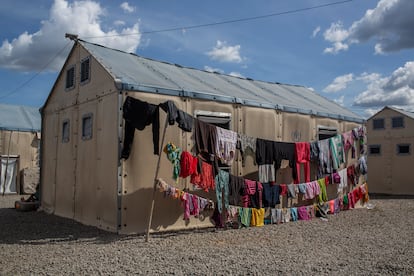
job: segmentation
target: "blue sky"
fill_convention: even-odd
[[[25,105],[42,107],[73,43],[64,37],[66,33],[76,33],[82,39],[154,59],[179,64],[185,66],[266,81],[303,85],[365,117],[369,116],[387,104],[410,111],[414,111],[414,0],[330,0],[254,1],[193,1],[187,0],[155,1],[129,1],[89,0],[85,1],[65,0],[3,0],[0,9],[0,24],[2,28],[0,35],[0,103]],[[256,17],[279,13],[283,14],[256,19],[196,28],[191,26]],[[160,31],[172,28],[178,28],[173,31]]]

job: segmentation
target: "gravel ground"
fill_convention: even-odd
[[[70,220],[39,212],[19,212],[14,209],[14,201],[20,197],[6,196],[0,198],[0,275],[127,275],[134,274],[157,275],[274,275],[278,274],[313,275],[414,275],[414,199],[378,199],[369,201],[376,206],[371,210],[364,208],[345,211],[335,215],[330,215],[328,222],[317,219],[253,228],[234,230],[217,230],[211,229],[159,234],[153,234],[149,243],[145,242],[144,236],[138,235],[121,236],[85,226]]]

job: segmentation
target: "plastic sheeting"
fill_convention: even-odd
[[[6,157],[2,156],[1,159],[1,178],[0,193],[3,194],[17,194],[16,176],[17,168],[17,164],[18,158],[12,157],[7,158],[7,155]]]

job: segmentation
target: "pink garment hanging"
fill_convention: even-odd
[[[300,175],[301,169],[300,171],[301,166],[299,165],[303,164],[304,166],[304,176],[305,178],[304,182],[309,182],[310,180],[310,143],[308,142],[297,142],[299,143],[295,143],[296,165],[297,174],[296,175],[296,179],[294,179],[294,180],[295,185],[300,183]]]
[[[298,214],[298,219],[301,220],[308,220],[310,219],[308,211],[307,206],[302,206],[297,208]]]

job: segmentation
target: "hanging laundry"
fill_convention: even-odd
[[[346,168],[339,171],[338,172],[338,173],[340,177],[340,183],[339,183],[337,192],[340,193],[342,193],[343,192],[345,188],[347,188],[348,185],[347,170]]]
[[[182,152],[181,148],[175,146],[173,143],[170,142],[166,144],[163,150],[166,155],[167,155],[167,159],[173,164],[173,174],[172,178],[176,181],[178,181],[178,179],[180,172],[180,162],[181,152]]]
[[[310,143],[310,160],[313,161],[319,161],[319,150],[318,141],[314,141]]]
[[[166,183],[161,177],[156,180],[156,186],[159,190],[159,191],[164,193],[164,195],[170,197],[174,199],[180,199],[182,203],[184,210],[184,220],[188,220],[191,215],[198,217],[201,211],[202,211],[213,205],[212,201],[183,191],[172,186]]]
[[[368,185],[367,183],[364,183],[361,187],[363,194],[363,203],[367,203],[369,200]]]
[[[328,200],[326,188],[325,182],[325,178],[321,178],[323,179],[318,179],[317,181],[320,188],[320,192],[318,197],[318,201],[319,203],[326,202]]]
[[[237,140],[237,134],[236,132],[219,127],[216,127],[216,140],[215,151],[216,155],[220,160],[222,163],[231,166],[233,162],[235,156]]]
[[[349,208],[352,209],[350,208],[355,208],[355,205],[356,201],[353,193],[352,191],[348,193],[348,198]]]
[[[337,197],[335,200],[334,198],[334,213],[336,214],[340,212],[340,201]]]
[[[251,223],[251,208],[249,208],[239,207],[239,218],[242,226],[247,227],[249,227]]]
[[[331,214],[335,214],[335,200],[333,199],[328,202],[329,206],[329,213]]]
[[[282,214],[282,209],[276,209],[276,224],[280,224],[283,223]]]
[[[182,203],[183,201],[184,211],[184,220],[189,220],[191,215],[198,217],[200,211],[199,206],[198,196],[190,194],[186,192],[185,191],[181,197]]]
[[[259,165],[265,165],[265,164],[269,165],[273,164],[275,159],[274,152],[274,146],[273,148],[274,143],[273,141],[257,138],[256,141],[256,163]]]
[[[279,185],[272,183],[262,183],[263,189],[263,207],[269,207],[274,208],[276,204],[280,204],[280,196],[279,191],[280,193],[279,187],[280,189]]]
[[[289,208],[283,208],[282,211],[282,219],[283,223],[286,223],[290,221],[291,219],[291,213]]]
[[[349,209],[349,205],[348,194],[344,194],[343,199],[343,208],[344,210],[348,210]]]
[[[297,221],[298,219],[298,211],[296,207],[291,207],[290,210],[291,217],[291,221]]]
[[[341,165],[341,164],[345,162],[344,156],[345,158],[343,143],[342,139],[342,135],[338,134],[328,139],[330,147],[333,167],[336,171]]]
[[[274,142],[273,144],[274,152],[274,158],[276,169],[276,170],[280,169],[282,161],[283,160],[288,160],[289,162],[289,167],[292,168],[292,179],[296,179],[297,177],[296,163],[295,150],[295,143],[278,142]]]
[[[357,127],[352,130],[354,135],[355,139],[357,139],[359,143],[359,151],[360,155],[364,155],[366,152],[365,148],[366,140],[366,127],[364,126],[359,126],[361,127]]]
[[[355,170],[355,165],[353,164],[347,167],[347,176],[349,184],[353,186],[352,187],[356,186],[358,183],[358,181]]]
[[[298,185],[292,184],[287,184],[288,193],[288,197],[291,198],[296,198],[296,194],[298,193]]]
[[[210,190],[214,190],[215,188],[215,182],[213,172],[213,168],[210,164],[199,159],[198,163],[201,168],[200,169],[200,173],[196,174],[198,175],[192,174],[190,182],[195,185],[207,192]]]
[[[179,128],[187,132],[191,132],[193,128],[193,117],[187,113],[177,108],[174,102],[169,100],[165,102],[160,104],[159,106],[167,113],[169,125],[174,125],[175,122],[177,122]]]
[[[217,127],[211,124],[209,124],[195,118],[194,123],[194,135],[196,150],[197,154],[202,154],[207,160],[211,162],[215,160],[215,155],[216,139],[217,135],[216,133]]]
[[[287,186],[286,184],[281,184],[279,185],[280,187],[280,196],[287,196],[288,191]]]
[[[271,213],[271,224],[278,224],[277,209],[273,208],[270,209]]]
[[[123,105],[123,117],[125,121],[124,132],[124,139],[122,152],[120,157],[126,160],[128,159],[131,151],[132,145],[134,138],[135,129],[144,130],[146,126],[152,124],[153,142],[153,153],[157,155],[159,154],[159,109],[157,105],[151,104],[128,96],[125,101]]]
[[[187,151],[183,151],[180,158],[180,172],[179,176],[183,178],[185,178],[192,175],[197,175],[198,173],[198,168],[197,170],[198,163],[198,159],[190,153]]]
[[[244,194],[245,193],[245,189],[244,178],[242,177],[235,176],[231,174],[229,176],[229,204],[237,206],[241,206],[241,198]]]
[[[319,203],[316,205],[316,209],[315,213],[316,217],[320,217],[327,218],[327,216],[329,209],[329,203],[328,205],[325,201],[324,203]]]
[[[227,208],[227,213],[226,226],[230,228],[237,229],[240,227],[239,222],[239,215],[238,213],[239,207],[233,206],[229,206],[228,210]]]
[[[318,141],[319,153],[319,161],[318,178],[322,178],[325,174],[329,174],[332,173],[332,168],[331,153],[329,143],[329,139],[323,139],[325,140],[320,140]]]
[[[359,165],[359,172],[363,175],[367,174],[367,163],[366,158],[364,155],[360,157],[358,161]]]
[[[300,206],[302,207],[298,207],[297,210],[298,216],[298,220],[309,220],[310,218],[309,219],[309,214],[307,208],[307,206]]]
[[[300,183],[301,169],[301,164],[303,164],[304,168],[304,182],[309,182],[310,180],[310,143],[308,142],[298,142],[296,143],[295,144],[295,151],[296,165],[297,177],[293,180],[296,184]]]
[[[275,168],[273,164],[262,164],[264,165],[259,165],[258,168],[259,181],[263,183],[266,182],[273,182],[276,180],[275,177]]]
[[[355,158],[356,149],[356,145],[355,138],[354,134],[352,130],[351,130],[342,134],[344,146],[344,150],[345,154],[350,148],[351,150],[351,157],[354,158]]]
[[[220,170],[216,176],[215,178],[215,182],[217,203],[217,208],[220,214],[221,212],[222,214],[222,203],[224,200],[224,205],[226,209],[226,211],[229,207],[229,198],[228,200],[229,194],[229,175],[228,171]]]
[[[260,209],[254,208],[252,208],[251,211],[251,226],[255,226],[257,227],[264,226],[264,219],[265,209],[263,208],[258,208]]]
[[[254,161],[254,165],[256,165],[256,143],[257,138],[248,136],[243,134],[238,134],[238,136],[240,148],[242,160],[242,166],[245,166],[245,163],[247,156],[251,155]]]
[[[302,195],[306,195],[307,191],[307,185],[306,183],[302,183],[297,185],[298,187],[299,193],[304,194]]]
[[[262,183],[256,181],[245,179],[245,191],[246,193],[242,198],[243,207],[262,208],[262,194],[263,188]]]
[[[309,218],[310,219],[316,218],[315,217],[315,205],[316,204],[307,206],[307,210]]]
[[[312,181],[307,183],[306,184],[306,193],[304,197],[304,199],[312,199],[319,195],[320,193],[320,189],[319,185],[317,181]]]
[[[211,217],[212,222],[213,221],[216,228],[224,228],[225,224],[223,220],[223,218],[220,212],[218,210],[216,205],[215,208]]]

